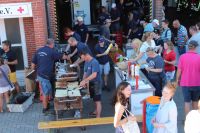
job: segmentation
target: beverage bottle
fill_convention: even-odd
[[[135,87],[137,91],[139,87],[139,77],[140,67],[141,66],[137,65],[135,67],[135,76],[136,86]]]

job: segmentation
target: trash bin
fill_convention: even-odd
[[[144,115],[143,120],[143,133],[152,133],[153,131],[153,126],[151,122],[152,118],[156,115],[160,102],[160,97],[156,96],[151,96],[147,98],[146,98],[143,103],[143,117]]]

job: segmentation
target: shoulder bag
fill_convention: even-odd
[[[1,67],[0,70],[2,73],[5,79],[6,79],[10,86],[10,91],[13,91],[15,89],[15,85],[14,87],[13,83],[11,83],[11,82],[8,78],[6,74],[2,69]]]
[[[122,125],[122,126],[124,133],[140,133],[140,131],[137,121],[132,121],[128,120],[128,122]],[[125,112],[126,116],[124,115],[123,115],[126,119],[128,117],[128,113],[133,116],[135,116],[129,111],[127,111],[129,110],[125,108]]]

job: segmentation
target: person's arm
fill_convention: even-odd
[[[31,64],[31,69],[34,70],[36,69],[36,64],[32,63]]]
[[[121,118],[123,114],[124,110],[124,106],[120,105],[122,104],[117,104],[115,107],[114,123],[114,125],[115,128],[119,127],[128,122],[128,120],[129,119],[125,118],[121,120]]]
[[[124,112],[124,108],[125,108],[123,105],[119,104],[118,103],[115,107],[114,123],[114,125],[115,128],[119,127],[128,122],[128,120],[135,121],[136,121],[136,119],[133,115],[132,117],[131,115],[121,120],[121,118]]]
[[[78,65],[82,63],[83,62],[85,61],[80,58],[79,58],[72,64],[77,65]]]
[[[171,65],[175,65],[176,60],[172,61],[170,61],[164,60],[164,62]]]
[[[36,69],[37,63],[38,62],[37,59],[37,53],[35,53],[32,59],[31,65],[31,69],[34,70]]]
[[[107,53],[105,52],[101,54],[98,54],[95,56],[99,57],[107,55]]]
[[[136,58],[132,59],[130,59],[131,62],[135,62],[139,60],[144,54],[144,52],[140,52],[138,56]]]
[[[130,28],[128,31],[127,37],[129,38],[129,37],[131,33],[132,29]]]
[[[83,80],[83,82],[87,83],[95,78],[96,78],[97,74],[97,72],[93,72],[92,74]]]
[[[69,54],[69,56],[70,58],[74,56],[78,51],[77,48],[72,52],[74,53]]]
[[[120,19],[120,17],[117,17],[117,19],[111,21],[114,22],[121,20]]]
[[[70,45],[68,44],[65,50],[65,52],[68,52],[70,49]]]
[[[176,78],[176,82],[179,84],[180,79],[181,75],[181,69],[178,68],[177,71]]]
[[[17,59],[15,60],[10,62],[6,61],[8,62],[5,61],[4,63],[10,65],[17,65],[18,64],[18,60]]]
[[[87,32],[86,37],[85,43],[87,43],[89,38],[89,32],[88,34]]]
[[[146,69],[148,72],[152,71],[150,72],[161,73],[163,71],[164,63],[163,59],[162,58],[161,56],[159,61],[158,59],[155,63],[155,68],[151,68],[147,67]],[[149,59],[150,58],[146,59],[149,60]],[[149,62],[151,61],[146,61]]]
[[[163,71],[163,69],[161,68],[146,68],[146,69],[149,73],[151,71],[152,72],[159,73]]]
[[[165,37],[169,40],[171,40],[172,36],[171,30],[166,31],[167,33],[167,37]]]
[[[181,77],[182,71],[182,58],[180,56],[179,61],[177,70],[176,79],[177,85],[178,85]]]

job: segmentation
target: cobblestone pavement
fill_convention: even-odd
[[[48,133],[48,131],[46,130],[39,130],[37,129],[37,125],[39,121],[45,121],[52,120],[56,117],[48,116],[44,116],[42,113],[42,107],[40,103],[34,103],[26,112],[22,113],[9,113],[5,112],[0,114],[0,133]],[[112,123],[111,125],[97,126],[91,126],[86,128],[86,131],[81,131],[81,129],[79,128],[70,128],[60,129],[61,133],[114,133],[114,129]],[[178,116],[178,128],[179,132],[177,133],[184,133],[183,128],[184,113],[183,103],[183,99],[181,89],[178,88],[174,99],[177,105],[179,113]],[[102,98],[103,100],[103,113],[102,111],[103,116],[113,116],[114,112],[111,103],[112,92],[103,92]],[[91,112],[93,109],[93,104],[91,100],[85,100],[84,103],[83,117],[87,117],[88,112]],[[73,112],[71,114],[73,117]]]

